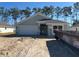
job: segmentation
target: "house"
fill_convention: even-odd
[[[75,24],[69,29],[72,31],[79,31],[79,23]]]
[[[0,33],[5,33],[14,32],[14,30],[15,30],[13,26],[7,24],[1,23],[0,24]]]
[[[17,22],[16,33],[18,35],[50,35],[48,36],[53,35],[53,31],[54,29],[61,30],[67,30],[68,28],[68,24],[65,22],[57,20],[53,20],[50,18],[40,13],[38,13],[34,15],[27,18],[28,19],[23,20],[18,23]]]

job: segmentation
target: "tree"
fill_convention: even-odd
[[[44,6],[42,9],[42,13],[46,15],[47,16],[51,16],[49,17],[53,18],[55,9],[54,10],[54,6],[50,6],[52,5],[48,6]]]
[[[50,7],[46,6],[45,5],[42,9],[42,13],[46,15],[47,16],[49,16],[50,12]]]
[[[60,7],[56,7],[55,10],[57,21],[58,19],[61,14],[61,8]]]
[[[5,7],[0,7],[0,10],[1,22],[6,23],[8,23],[8,18],[10,14],[8,9],[3,8]]]
[[[50,9],[49,13],[52,19],[53,19],[54,14],[55,10],[54,6],[51,6],[49,7]]]
[[[2,16],[4,11],[4,7],[0,7],[0,12],[1,20],[0,20],[2,23]]]
[[[42,12],[42,9],[40,8],[34,8],[33,7],[32,12],[35,14],[39,12],[43,13]]]
[[[79,7],[79,2],[75,2],[77,3],[74,3],[74,10],[76,17],[76,22],[78,20],[77,15],[78,17]]]
[[[4,7],[0,7],[0,16],[2,16],[4,9]]]
[[[67,20],[66,18],[72,14],[72,12],[71,7],[66,7],[62,8],[62,13],[64,16],[65,17],[64,20],[66,19]]]
[[[69,6],[68,9],[68,15],[70,18],[71,23],[70,21],[71,25],[74,17],[73,14],[73,13],[72,9],[73,11],[72,6]]]
[[[20,16],[20,10],[17,8],[11,8],[9,11],[10,15],[13,19],[14,20],[14,24],[15,30],[17,27],[17,18],[21,17]],[[16,30],[14,31],[16,32]]]
[[[24,16],[25,14],[25,17],[29,17],[30,16],[32,12],[30,8],[28,7],[27,6],[25,10],[21,10],[21,12]]]
[[[9,19],[8,21],[8,17],[10,16],[9,10],[7,9],[5,9],[2,16],[3,22],[8,23]]]
[[[68,15],[67,11],[67,7],[63,7],[62,9],[62,13],[64,17],[64,20],[68,20],[66,18]]]
[[[16,28],[17,20],[18,16],[19,18],[20,10],[19,12],[18,8],[12,8],[9,10],[10,14],[14,20],[14,24]]]

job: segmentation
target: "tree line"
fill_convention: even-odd
[[[74,6],[72,6],[58,7],[60,6],[55,7],[51,5],[49,6],[44,6],[43,8],[37,7],[39,8],[35,8],[35,7],[31,9],[30,7],[26,7],[25,9],[21,10],[17,8],[13,8],[7,9],[9,8],[0,7],[0,13],[1,21],[0,19],[1,23],[3,20],[3,22],[7,22],[7,24],[10,19],[8,18],[12,18],[14,20],[14,24],[18,23],[17,22],[17,19],[20,18],[20,21],[23,17],[27,17],[26,18],[30,16],[39,12],[41,12],[41,13],[46,15],[47,16],[52,18],[53,20],[55,16],[56,20],[59,20],[60,17],[64,18],[64,21],[67,21],[67,19],[70,20],[72,22],[73,20],[73,25],[77,23],[79,23],[79,19],[78,21],[79,15],[79,2],[77,2],[72,5]],[[68,19],[68,18],[69,18],[70,19]]]

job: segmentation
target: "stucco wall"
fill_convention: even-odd
[[[53,32],[53,26],[62,26],[62,30],[66,30],[64,31],[68,30],[68,25],[63,23],[54,23],[52,24],[48,24],[48,35],[50,36],[54,36],[55,34]]]

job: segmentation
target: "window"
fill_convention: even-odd
[[[58,29],[61,30],[62,30],[62,26],[58,26]]]
[[[53,26],[53,30],[62,30],[62,26]]]
[[[57,26],[53,26],[54,31],[56,28],[57,30]]]

